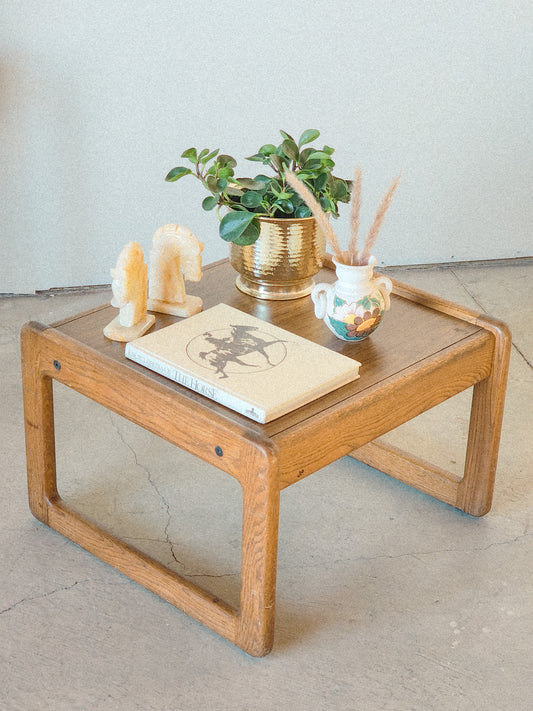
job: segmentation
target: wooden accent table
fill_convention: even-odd
[[[348,454],[444,502],[475,516],[484,515],[491,506],[509,358],[510,333],[503,323],[396,282],[390,310],[374,335],[355,345],[338,340],[314,315],[310,297],[288,302],[262,302],[239,292],[234,285],[235,273],[226,261],[205,267],[203,280],[189,291],[203,296],[205,309],[221,301],[361,361],[360,379],[263,426],[254,422],[124,358],[124,345],[107,340],[101,331],[117,312],[107,305],[48,326],[30,322],[23,327],[21,337],[29,499],[31,511],[41,521],[256,657],[267,654],[273,645],[280,490]],[[237,478],[243,490],[241,596],[238,610],[89,521],[60,498],[56,481],[52,383],[54,379]],[[376,438],[469,387],[474,386],[464,475],[461,479],[409,454],[380,443]],[[158,315],[154,329],[174,323],[176,317]],[[324,268],[317,280],[334,281],[334,272]]]

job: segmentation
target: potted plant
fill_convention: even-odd
[[[236,159],[217,150],[189,148],[181,154],[188,164],[175,167],[165,177],[169,183],[190,175],[200,181],[208,193],[202,203],[204,210],[216,210],[220,220],[219,233],[221,238],[230,243],[230,261],[239,274],[236,285],[245,292],[261,298],[276,299],[296,298],[310,293],[314,284],[312,277],[320,270],[325,249],[325,236],[319,228],[307,204],[286,180],[286,172],[294,173],[308,188],[328,216],[338,217],[338,203],[350,201],[350,182],[333,175],[334,161],[332,157],[334,149],[326,145],[319,149],[311,144],[321,135],[317,129],[308,129],[296,140],[284,131],[280,131],[283,141],[278,145],[266,144],[246,159],[267,166],[269,174],[260,173],[252,177],[238,177]]]

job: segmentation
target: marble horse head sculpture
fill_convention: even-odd
[[[110,305],[120,309],[118,316],[104,328],[104,334],[112,340],[128,341],[141,335],[154,323],[156,317],[147,315],[146,311],[147,295],[147,267],[144,261],[143,251],[138,243],[133,241],[124,246],[120,253],[115,267],[110,270],[112,280],[112,288],[113,296]]]
[[[144,256],[140,245],[136,242],[130,242],[122,250],[118,258],[115,268],[111,269],[113,298],[110,305],[120,309],[120,324],[129,328],[141,320],[146,310],[147,284],[147,267],[144,261]]]
[[[181,316],[188,316],[201,311],[202,303],[200,298],[185,294],[185,280],[197,282],[202,278],[202,270],[201,253],[204,246],[188,228],[178,224],[167,224],[157,230],[154,236],[150,256],[149,279],[149,293],[148,306],[149,310]]]

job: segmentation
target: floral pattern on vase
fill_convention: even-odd
[[[371,334],[378,326],[383,316],[385,308],[382,298],[374,296],[370,297],[366,296],[358,301],[350,303],[336,296],[334,299],[334,310],[332,315],[327,317],[333,329],[342,339],[358,341],[362,340]]]

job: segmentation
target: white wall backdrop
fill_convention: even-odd
[[[165,222],[179,222],[191,228],[205,242],[204,263],[226,256],[227,247],[218,237],[216,215],[202,211],[203,190],[193,179],[165,184],[166,171],[180,163],[180,152],[191,146],[218,148],[237,157],[243,175],[259,166],[242,160],[266,142],[278,142],[278,128],[297,134],[307,128],[319,128],[323,142],[336,148],[337,175],[350,178],[357,163],[363,170],[363,229],[371,220],[381,196],[398,172],[403,177],[375,250],[381,264],[408,264],[532,255],[532,46],[533,4],[528,0],[340,0],[318,3],[283,0],[232,2],[140,0],[10,0],[0,8],[0,113],[2,129],[0,292],[24,293],[55,287],[109,283],[109,273],[123,244],[135,238],[148,253],[154,231]],[[342,240],[347,237],[348,209],[335,224]]]

